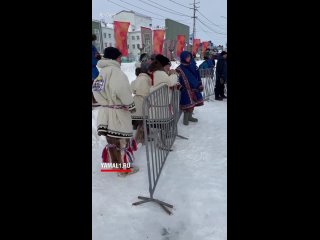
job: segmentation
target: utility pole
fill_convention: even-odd
[[[195,36],[196,32],[196,17],[197,19],[196,15],[196,11],[198,7],[199,9],[199,7],[195,5],[201,2],[197,2],[196,4],[195,0],[194,1],[194,3],[189,5],[193,5],[193,18],[192,16],[193,20],[193,39],[194,39],[196,35]]]

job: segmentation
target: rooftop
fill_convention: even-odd
[[[133,11],[129,11],[123,10],[119,12],[114,15],[117,15],[123,12],[131,13],[138,16],[150,19],[153,19],[151,17],[144,15]]]

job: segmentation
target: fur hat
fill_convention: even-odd
[[[161,64],[163,67],[167,65],[170,65],[171,67],[171,61],[166,57],[161,54],[159,54],[156,56],[156,60],[158,60]]]

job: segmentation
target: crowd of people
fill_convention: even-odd
[[[121,53],[117,48],[111,47],[105,47],[102,59],[93,44],[92,49],[92,83],[93,101],[95,101],[100,105],[97,122],[98,130],[98,135],[106,136],[107,144],[102,153],[103,162],[108,162],[120,164],[126,163],[130,163],[131,167],[131,172],[127,173],[119,173],[120,176],[126,176],[140,170],[133,164],[134,156],[133,152],[145,141],[143,129],[143,116],[142,111],[143,99],[152,92],[165,85],[169,88],[175,88],[180,90],[180,108],[183,113],[183,125],[189,125],[189,122],[198,122],[197,118],[193,117],[193,112],[195,107],[204,106],[204,101],[202,95],[203,87],[200,74],[198,69],[214,68],[216,62],[207,55],[203,56],[205,60],[198,68],[193,55],[187,51],[183,51],[180,55],[180,65],[175,69],[171,69],[171,61],[166,57],[160,54],[150,56],[145,53],[141,55],[135,71],[136,79],[130,83],[127,76],[121,69]],[[223,87],[227,80],[226,63],[227,52],[222,52],[219,57],[217,64],[215,96],[215,100],[222,100],[225,96]],[[133,130],[136,130],[135,135],[133,135]],[[101,69],[99,73],[97,66]],[[93,42],[95,38],[93,35]]]

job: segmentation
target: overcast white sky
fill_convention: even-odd
[[[193,25],[193,19],[187,16],[193,16],[193,10],[185,7],[192,7],[193,0],[114,0],[92,0],[92,18],[97,20],[104,18],[108,23],[113,21],[111,16],[122,10],[132,10],[143,14],[152,17],[152,22],[153,26],[165,26],[164,18],[168,18],[178,21],[189,26],[190,28],[190,33],[192,33]],[[227,0],[196,0],[197,4],[199,12],[195,12],[199,20],[196,21],[196,38],[200,38],[202,42],[210,40],[216,45],[225,45],[227,41]],[[124,7],[117,6],[119,5]]]

